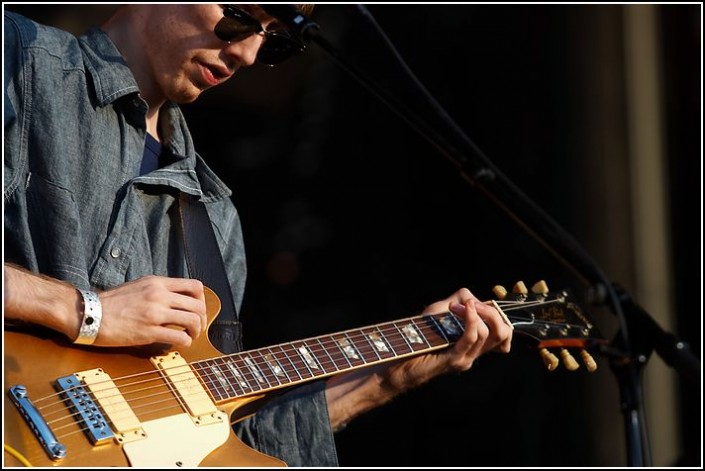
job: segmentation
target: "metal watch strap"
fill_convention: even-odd
[[[83,299],[83,317],[78,336],[74,341],[75,344],[90,345],[94,343],[97,337],[100,327],[102,319],[102,308],[100,300],[97,294],[93,291],[78,289]]]

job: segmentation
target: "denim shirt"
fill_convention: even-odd
[[[187,278],[182,239],[176,216],[179,191],[204,201],[220,246],[236,305],[241,306],[246,278],[245,252],[239,217],[225,184],[212,172],[196,152],[187,126],[177,104],[163,105],[160,116],[160,137],[175,158],[171,164],[141,176],[139,172],[145,143],[147,103],[141,98],[134,76],[108,36],[96,27],[79,39],[64,31],[40,25],[12,12],[4,12],[4,260],[71,283],[79,288],[104,290],[148,274]],[[295,389],[267,404],[251,417],[235,425],[236,433],[249,445],[292,466],[337,466],[334,441],[327,413],[323,384],[319,381]]]

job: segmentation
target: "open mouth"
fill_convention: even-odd
[[[226,68],[212,65],[201,62],[198,63],[201,73],[201,77],[204,83],[208,86],[214,86],[219,84],[223,82],[229,78],[233,74],[230,70]]]

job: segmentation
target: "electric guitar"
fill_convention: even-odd
[[[209,343],[207,334],[199,337],[188,350],[174,351],[163,345],[134,348],[100,348],[76,345],[50,332],[4,330],[4,426],[5,464],[9,466],[119,466],[148,467],[245,466],[251,467],[286,466],[284,462],[256,451],[242,443],[232,431],[231,423],[261,401],[291,386],[388,361],[443,349],[453,344],[465,330],[460,319],[449,312],[412,317],[224,356]],[[557,368],[561,358],[565,367],[572,370],[580,366],[567,349],[579,349],[588,372],[597,367],[588,351],[605,341],[567,292],[550,293],[543,282],[537,283],[530,294],[520,281],[511,294],[496,286],[497,300],[490,301],[514,328],[514,338],[523,337],[537,347],[549,370]],[[206,302],[210,326],[220,310],[220,300],[206,287]]]

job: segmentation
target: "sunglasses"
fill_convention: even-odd
[[[303,53],[305,45],[284,31],[266,31],[258,20],[245,11],[232,5],[221,5],[224,11],[224,17],[216,24],[214,32],[219,39],[229,42],[234,42],[243,40],[254,34],[263,34],[265,39],[257,54],[257,59],[260,63],[271,66],[277,65],[294,55]]]

